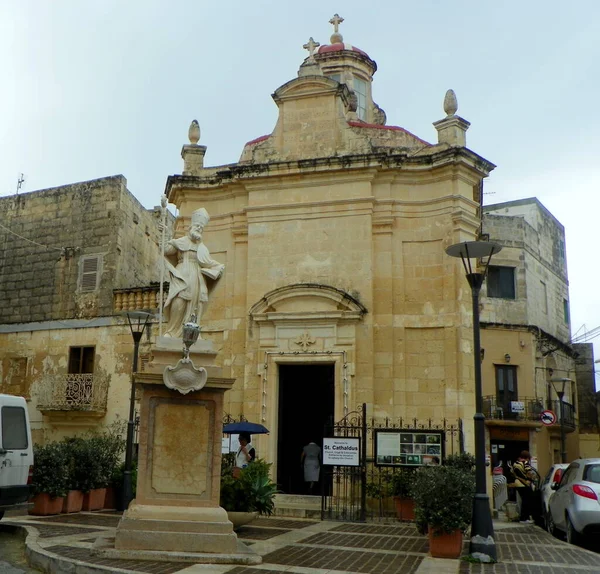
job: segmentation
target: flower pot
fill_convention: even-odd
[[[431,526],[430,525],[428,530],[429,544],[429,550],[432,557],[439,558],[459,558],[462,551],[462,544],[463,536],[461,530],[455,530],[452,534],[441,533]]]
[[[82,510],[87,511],[101,510],[104,506],[104,502],[106,494],[106,488],[99,488],[97,489],[93,489],[88,492],[84,494],[83,501]]]
[[[236,530],[240,527],[253,521],[258,516],[258,512],[229,512],[228,510],[227,514],[228,518],[233,524],[233,529]]]
[[[62,513],[71,513],[78,512],[82,510],[83,498],[83,492],[78,490],[70,490],[67,495],[63,500]]]
[[[63,506],[63,497],[52,498],[45,493],[34,496],[33,501],[34,504],[33,508],[29,510],[29,514],[42,516],[60,514]]]
[[[117,509],[116,493],[115,488],[111,486],[106,488],[106,494],[103,509]]]
[[[415,517],[415,504],[413,499],[408,498],[394,497],[395,506],[398,520],[414,521]]]

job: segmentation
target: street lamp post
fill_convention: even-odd
[[[552,378],[551,381],[552,385],[559,400],[560,434],[561,452],[561,463],[567,463],[566,440],[564,422],[564,405],[563,401],[565,393],[566,382],[572,382],[572,380],[568,378]],[[561,390],[558,391],[554,383],[562,383]]]
[[[127,317],[128,322],[134,343],[129,412],[129,417],[127,427],[126,450],[125,467],[123,479],[122,498],[122,504],[123,510],[127,509],[133,497],[132,472],[134,429],[135,423],[134,419],[135,411],[135,388],[134,375],[137,371],[138,365],[139,346],[144,331],[152,314],[141,311],[127,311],[122,313]]]
[[[480,241],[472,241],[455,244],[446,249],[446,253],[451,257],[461,258],[465,271],[467,280],[471,288],[473,321],[473,345],[476,411],[474,418],[474,426],[476,473],[476,491],[474,496],[470,540],[470,554],[480,553],[489,556],[494,562],[497,558],[491,511],[486,486],[485,439],[485,418],[483,414],[483,399],[481,365],[481,351],[479,309],[479,295],[492,255],[499,252],[503,247],[495,243]],[[474,271],[471,264],[471,259],[484,259],[483,272]]]

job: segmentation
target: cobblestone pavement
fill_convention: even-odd
[[[475,564],[462,560],[439,560],[428,557],[428,541],[410,524],[386,525],[326,522],[299,519],[261,518],[240,529],[238,535],[242,541],[263,557],[263,564],[254,566],[210,565],[192,565],[179,562],[161,562],[109,559],[91,555],[90,549],[97,537],[113,538],[119,517],[116,513],[95,512],[51,517],[22,516],[9,519],[9,523],[32,527],[27,542],[30,549],[50,556],[67,571],[71,571],[74,563],[87,567],[86,572],[94,573],[103,571],[122,572],[202,574],[326,574],[426,574],[561,574],[565,572],[600,573],[600,555],[558,540],[537,527],[500,523],[496,524],[496,538],[499,563],[491,565]]]
[[[427,538],[419,535],[413,525],[383,526],[368,524],[352,524],[296,519],[272,518],[260,518],[238,530],[238,537],[263,557],[263,564],[255,566],[211,565],[194,565],[178,562],[162,562],[110,559],[92,555],[89,550],[97,537],[112,539],[120,516],[114,513],[95,512],[49,517],[24,516],[11,518],[10,523],[34,528],[28,539],[29,549],[39,548],[41,552],[54,556],[59,564],[61,560],[65,569],[74,563],[86,564],[89,572],[111,571],[116,572],[170,573],[237,574],[274,574],[281,573],[322,574],[326,572],[360,574],[414,574],[428,554]]]
[[[493,565],[475,564],[464,561],[460,563],[460,574],[562,574],[566,571],[576,573],[600,573],[600,556],[577,546],[570,545],[552,536],[537,526],[531,525],[524,525],[500,524],[495,525],[495,538],[497,546],[498,563]]]

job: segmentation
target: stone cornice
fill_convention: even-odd
[[[233,164],[207,170],[207,176],[172,175],[168,177],[165,190],[170,201],[176,203],[181,192],[187,189],[199,190],[203,188],[212,189],[234,183],[241,184],[251,181],[263,181],[275,177],[282,178],[304,176],[320,173],[327,173],[333,170],[363,170],[367,168],[374,168],[381,172],[392,169],[416,173],[436,170],[445,166],[455,165],[475,171],[477,178],[485,177],[494,169],[495,165],[466,148],[454,147],[437,150],[428,147],[428,153],[421,153],[410,155],[408,151],[394,154],[378,153],[327,157],[302,160],[256,164]]]

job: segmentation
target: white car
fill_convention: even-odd
[[[568,543],[576,544],[584,536],[600,534],[600,458],[580,459],[573,461],[563,473],[560,483],[554,486],[555,491],[549,502],[549,512],[547,516],[548,530],[553,534],[556,530],[565,531]]]
[[[547,529],[548,527],[548,522],[547,517],[549,510],[549,501],[555,490],[552,489],[553,484],[559,484],[564,471],[569,465],[566,463],[558,463],[551,466],[544,478],[540,486],[541,502],[542,507],[541,510],[541,515],[545,522]]]
[[[24,398],[11,395],[0,394],[0,520],[6,510],[27,502],[29,498],[29,480],[33,466],[33,451],[27,406]]]

